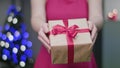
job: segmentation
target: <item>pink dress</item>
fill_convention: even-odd
[[[54,20],[63,19],[78,18],[88,18],[88,5],[87,0],[47,0],[46,7],[46,12],[47,20]],[[34,67],[35,68],[97,68],[94,56],[92,53],[92,57],[90,62],[84,62],[69,64],[51,64],[51,59],[50,55],[47,51],[43,45],[42,45],[39,53],[36,59],[36,61]]]

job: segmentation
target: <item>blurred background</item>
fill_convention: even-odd
[[[100,34],[99,34],[93,50],[95,54],[96,60],[98,67],[99,68],[120,68],[120,52],[119,54],[120,50],[120,3],[119,5],[120,1],[120,0],[103,0],[103,10],[104,20],[104,24],[103,28],[100,32]],[[32,48],[33,52],[33,59],[35,60],[36,57],[39,51],[40,47],[41,44],[37,38],[37,33],[34,32],[31,26],[30,21],[30,15],[31,17],[30,12],[31,14],[30,9],[30,0],[16,0],[16,5],[21,6],[22,8],[22,12],[24,15],[24,21],[27,26],[27,30],[30,34],[29,40],[31,40],[33,44]],[[8,8],[11,4],[11,0],[0,0],[0,25],[3,25],[5,21],[7,15],[6,14],[6,10],[7,12]],[[118,9],[118,19],[117,21],[113,21],[109,20],[107,16],[109,15],[107,14],[113,10],[114,9]],[[11,65],[5,62],[1,62],[0,60],[0,68],[12,68],[14,67],[10,67]],[[29,68],[31,67],[27,67],[25,68]]]

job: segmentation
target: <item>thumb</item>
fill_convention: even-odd
[[[93,23],[92,25],[91,21],[86,22],[88,23],[88,27],[90,30],[90,32],[93,28]]]
[[[45,33],[48,33],[49,31],[48,24],[46,23],[43,24],[43,29]]]

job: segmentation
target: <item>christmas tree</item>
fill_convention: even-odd
[[[21,67],[25,67],[27,62],[30,60],[28,59],[32,59],[32,51],[31,46],[32,48],[32,43],[33,42],[29,41],[28,37],[29,39],[29,34],[26,29],[26,26],[23,19],[23,15],[20,10],[17,9],[16,6],[12,5],[12,7],[11,5],[7,13],[7,17],[5,23],[3,27],[0,27],[0,55],[2,60],[6,62],[10,62],[16,65],[19,65]]]

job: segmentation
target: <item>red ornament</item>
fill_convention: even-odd
[[[113,21],[117,21],[118,19],[118,10],[117,9],[113,9],[113,11],[108,13],[108,19],[112,20]]]

